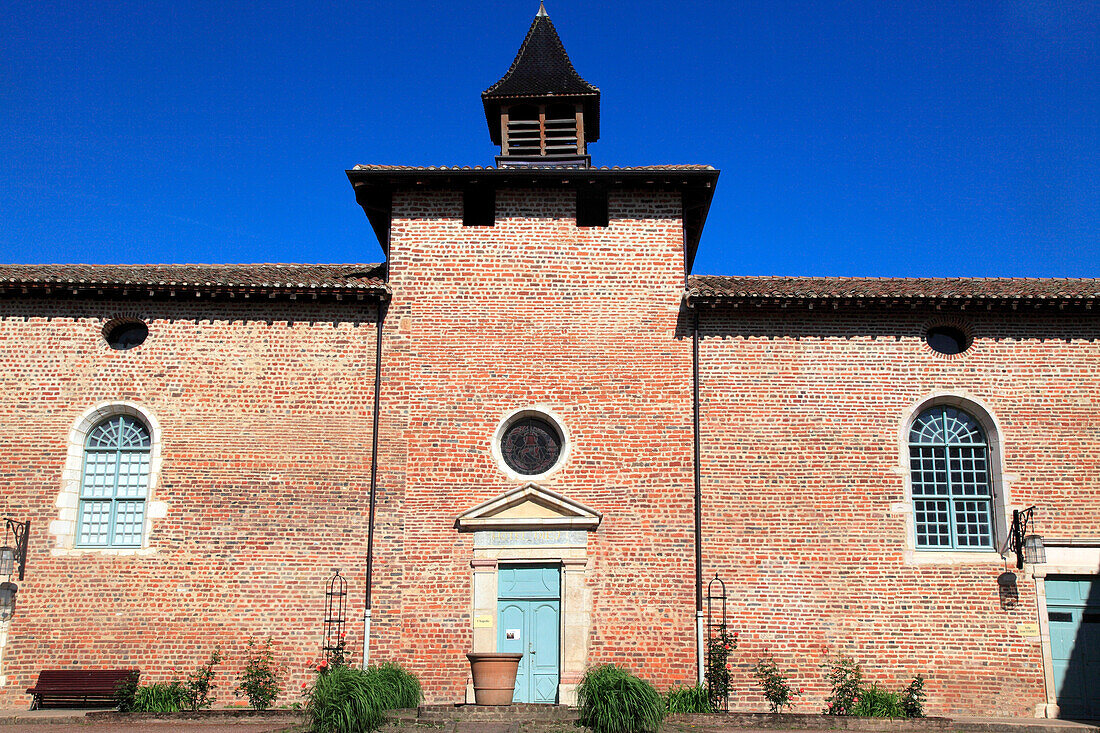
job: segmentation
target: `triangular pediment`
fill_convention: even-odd
[[[508,491],[465,512],[456,519],[456,527],[467,531],[484,530],[567,529],[595,529],[603,518],[600,513],[581,504],[535,484],[529,484]]]

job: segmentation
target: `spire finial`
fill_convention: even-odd
[[[548,17],[547,13],[544,6],[543,0],[540,0],[540,4],[538,12],[536,17]]]

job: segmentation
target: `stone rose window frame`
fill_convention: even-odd
[[[509,480],[524,482],[540,481],[559,471],[568,463],[573,445],[564,421],[548,405],[538,404],[515,409],[505,414],[499,423],[490,440],[490,453],[498,468]],[[504,440],[510,429],[525,420],[532,420],[544,423],[557,432],[560,442],[557,459],[547,468],[541,472],[530,474],[517,470],[510,465],[504,454]]]

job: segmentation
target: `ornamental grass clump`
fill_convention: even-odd
[[[383,695],[378,685],[369,684],[367,675],[364,671],[344,666],[332,669],[319,675],[308,693],[308,699],[305,707],[311,730],[320,733],[356,733],[374,731],[385,723]]]
[[[421,697],[421,686],[417,679],[398,665],[387,663],[361,670],[343,666],[329,668],[326,664],[307,694],[306,711],[311,730],[320,733],[364,733],[376,730],[385,723],[385,711],[398,708],[417,707]]]
[[[707,713],[714,712],[707,689],[702,686],[685,687],[671,688],[666,695],[666,705],[669,713]]]
[[[860,690],[859,697],[852,709],[851,715],[859,717],[878,718],[900,718],[905,717],[901,702],[901,694],[881,688],[877,684],[873,684]]]
[[[174,680],[170,682],[161,682],[137,686],[126,712],[139,712],[168,713],[185,711],[191,708],[191,701],[187,688],[180,681]]]
[[[376,666],[368,667],[366,673],[369,684],[376,686],[380,689],[385,710],[409,708],[415,708],[419,705],[422,695],[421,686],[417,678],[397,664],[393,663],[383,663]]]
[[[659,693],[648,683],[613,665],[604,665],[587,670],[577,690],[580,723],[597,733],[656,733],[665,712],[666,703]]]

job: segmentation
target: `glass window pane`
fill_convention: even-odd
[[[82,484],[82,496],[92,498],[112,498],[114,491],[114,485],[116,469],[116,454],[112,452],[92,452],[86,452],[84,474]]]
[[[136,546],[141,544],[142,533],[144,518],[144,501],[120,501],[116,503],[115,533],[112,545],[117,546]]]
[[[111,501],[84,501],[81,505],[79,544],[84,545],[107,545],[110,517]]]
[[[950,547],[951,543],[949,520],[949,505],[947,500],[914,500],[917,543],[917,547]]]

